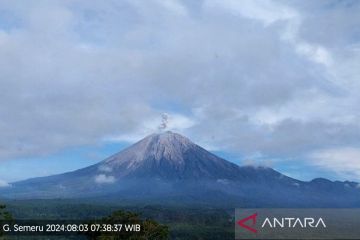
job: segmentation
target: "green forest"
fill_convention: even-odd
[[[196,206],[185,206],[143,205],[137,204],[133,206],[131,204],[123,205],[119,204],[95,203],[83,201],[71,200],[58,200],[30,200],[6,201],[1,206],[0,214],[2,220],[7,219],[20,220],[24,219],[33,220],[63,220],[97,221],[108,222],[114,221],[127,222],[127,221],[140,222],[143,227],[141,233],[117,236],[100,234],[88,234],[84,233],[80,238],[87,239],[161,239],[234,239],[234,230],[233,209],[226,209]],[[79,239],[80,236],[54,236],[50,239]],[[19,239],[32,239],[32,236],[27,236]],[[5,239],[15,239],[10,236],[5,236]]]

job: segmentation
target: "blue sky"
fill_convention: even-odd
[[[156,0],[88,1],[82,0],[56,1],[15,1],[5,0],[0,2],[0,184],[34,176],[42,176],[72,170],[92,164],[158,130],[162,112],[169,115],[168,129],[183,134],[202,146],[238,164],[267,165],[294,177],[307,180],[319,176],[334,179],[360,181],[360,32],[360,1],[338,1],[204,0],[200,1],[178,0]]]

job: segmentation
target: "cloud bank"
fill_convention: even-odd
[[[100,174],[96,176],[95,177],[95,182],[99,184],[110,184],[115,182],[116,180],[114,176],[108,176],[104,174]]]
[[[360,35],[358,29],[360,22],[360,3],[356,1],[253,1],[213,0],[197,1],[91,1],[76,0],[66,1],[2,1],[0,5],[0,73],[1,100],[0,113],[0,160],[45,155],[70,147],[93,144],[105,140],[137,140],[144,135],[157,130],[161,113],[168,112],[171,119],[168,128],[185,134],[200,144],[215,146],[220,150],[250,155],[258,153],[262,156],[286,160],[295,158],[316,165],[320,162],[308,156],[323,149],[360,149],[360,80]],[[352,171],[354,178],[360,179],[360,173],[351,167],[360,160],[341,157],[345,171]],[[338,165],[330,158],[322,158],[324,163]]]
[[[0,179],[0,188],[4,187],[8,187],[11,185],[9,183]]]

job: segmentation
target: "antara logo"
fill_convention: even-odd
[[[269,226],[270,228],[274,228],[278,227],[283,228],[293,228],[298,227],[305,228],[309,227],[312,228],[316,228],[321,227],[326,228],[326,225],[323,219],[321,218],[316,219],[311,217],[301,218],[285,217],[287,218],[272,218],[272,221],[270,218],[266,218],[263,223],[261,227],[264,228],[265,226]]]
[[[323,219],[321,218],[316,219],[311,217],[299,218],[292,217],[278,218],[269,218],[267,216],[261,225],[261,228],[267,228],[265,227],[276,228],[294,228],[298,227],[305,228],[316,228],[321,227],[326,228],[326,225]],[[259,231],[255,228],[257,220],[258,214],[259,213],[255,213],[251,215],[238,221],[237,222],[238,225],[243,228],[255,234]],[[250,222],[250,226],[249,224],[248,222]]]

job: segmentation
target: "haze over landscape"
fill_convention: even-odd
[[[1,93],[0,116],[0,188],[9,188],[10,183],[30,178],[63,173],[91,166],[129,146],[148,135],[169,130],[182,134],[211,152],[240,166],[260,166],[273,169],[292,178],[307,181],[320,177],[343,181],[360,181],[360,80],[360,31],[360,1],[252,1],[214,0],[192,1],[188,0],[150,1],[7,1],[0,2],[0,81]],[[112,183],[116,179],[100,173],[96,181]]]

